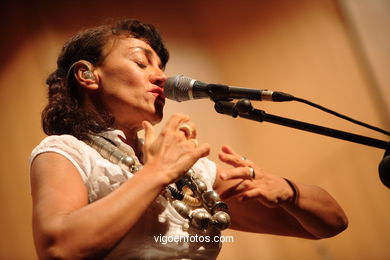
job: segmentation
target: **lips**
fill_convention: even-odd
[[[148,91],[151,93],[157,98],[162,100],[165,101],[165,96],[162,88],[158,87],[156,87]]]

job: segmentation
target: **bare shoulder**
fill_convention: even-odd
[[[88,203],[87,189],[76,167],[66,158],[60,154],[53,152],[44,152],[46,153],[39,154],[33,161],[30,168],[31,190],[33,201],[34,212],[47,211],[51,210],[65,213],[65,212],[73,209],[82,207]]]

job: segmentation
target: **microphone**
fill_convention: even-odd
[[[390,189],[390,142],[388,142],[384,156],[378,167],[380,180],[381,180],[384,185]]]
[[[286,93],[276,91],[242,88],[219,84],[208,84],[182,75],[178,75],[173,77],[169,77],[166,81],[164,87],[164,95],[169,99],[179,102],[196,99],[210,98],[214,101],[225,101],[233,99],[245,99],[263,101],[274,101],[278,102],[287,101],[292,101],[295,97]]]
[[[379,165],[379,175],[380,179],[382,182],[386,187],[390,188],[390,154],[384,157]]]

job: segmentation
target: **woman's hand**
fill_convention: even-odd
[[[179,178],[183,174],[190,169],[197,160],[208,155],[210,151],[209,145],[207,144],[198,145],[196,139],[196,130],[195,126],[190,120],[188,116],[180,114],[174,114],[168,121],[158,136],[156,136],[152,125],[146,121],[143,122],[143,126],[145,131],[145,142],[144,147],[145,167],[154,167],[156,171],[156,174],[164,178],[164,183],[168,184],[173,182]]]
[[[296,183],[291,185],[283,178],[267,173],[261,169],[251,161],[244,158],[235,152],[229,146],[223,146],[219,156],[220,160],[234,167],[233,169],[225,169],[219,168],[218,173],[220,178],[215,187],[221,195],[221,199],[228,200],[231,210],[232,222],[232,228],[243,231],[266,233],[315,239],[330,237],[339,233],[347,227],[348,221],[343,210],[333,198],[324,190],[316,186]],[[251,172],[249,167],[253,168],[255,172],[255,178],[252,178]],[[244,203],[240,202],[243,200],[249,200]],[[298,197],[296,197],[298,190],[299,192]]]
[[[280,177],[267,173],[261,169],[251,161],[246,159],[242,156],[233,151],[233,149],[225,145],[219,154],[219,159],[224,162],[234,167],[233,169],[225,169],[220,172],[220,178],[223,180],[240,180],[239,182],[226,190],[221,194],[221,198],[226,199],[234,197],[240,200],[256,199],[264,205],[268,207],[275,207],[292,200],[294,195],[294,192],[286,180]],[[254,172],[254,178],[251,172],[253,168]]]

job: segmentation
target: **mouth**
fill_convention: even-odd
[[[159,87],[155,87],[147,92],[151,93],[151,94],[156,97],[156,100],[158,100],[164,103],[165,103],[165,96],[162,88]]]

